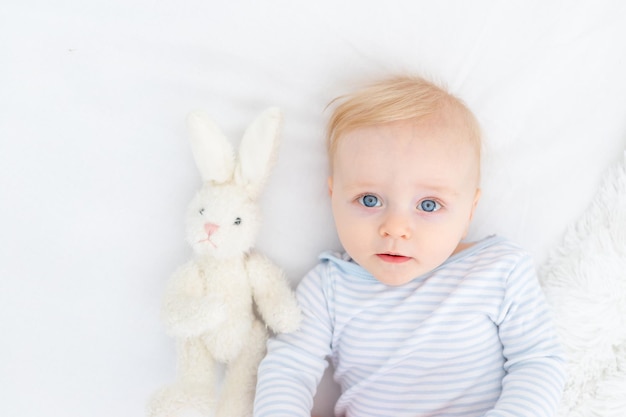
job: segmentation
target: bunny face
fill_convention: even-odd
[[[235,185],[225,184],[223,185],[207,185],[197,193],[189,205],[187,221],[187,240],[197,255],[222,259],[242,256],[252,248],[260,226],[260,214],[257,204],[239,187]]]
[[[255,199],[259,194],[268,175],[276,154],[282,120],[282,114],[278,108],[272,107],[260,114],[245,131],[240,143],[239,151],[236,155],[233,147],[215,123],[202,112],[193,112],[188,117],[193,156],[205,185],[196,195],[190,204],[187,219],[187,240],[198,256],[207,256],[220,259],[243,257],[253,246],[260,224],[260,213]]]

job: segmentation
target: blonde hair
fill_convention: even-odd
[[[476,149],[477,155],[480,162],[481,136],[480,127],[474,115],[462,101],[448,92],[443,88],[418,76],[410,76],[400,75],[380,80],[352,93],[338,97],[331,102],[329,106],[335,106],[327,126],[327,149],[332,170],[332,162],[339,139],[347,133],[356,129],[398,121],[420,121],[430,116],[451,113],[455,116],[460,116],[462,124],[467,128],[469,139]]]

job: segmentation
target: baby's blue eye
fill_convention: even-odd
[[[379,200],[376,196],[372,195],[365,195],[359,198],[359,202],[366,207],[372,208],[373,207],[377,207],[381,205]]]
[[[433,200],[424,200],[419,203],[419,209],[425,212],[434,212],[440,209],[441,205],[435,201]]]

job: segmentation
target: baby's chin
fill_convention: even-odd
[[[372,272],[371,270],[370,273],[380,282],[389,286],[400,286],[410,282],[428,272],[428,271],[415,268],[403,268],[402,265],[394,265],[389,268]]]
[[[372,275],[379,282],[389,286],[400,286],[408,283],[426,274],[441,264],[437,262],[430,262],[426,265],[413,257],[389,253],[374,253],[376,254],[363,255],[359,257],[351,256],[353,260]]]
[[[422,263],[414,258],[392,258],[390,259],[386,256],[379,256],[377,255],[374,262],[364,266],[379,282],[389,286],[400,286],[420,278],[428,274],[440,266],[442,262],[431,262],[427,264]]]

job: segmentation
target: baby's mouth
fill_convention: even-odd
[[[389,253],[380,253],[382,254],[377,254],[378,257],[385,262],[392,263],[403,263],[408,261],[412,258],[401,255]]]

